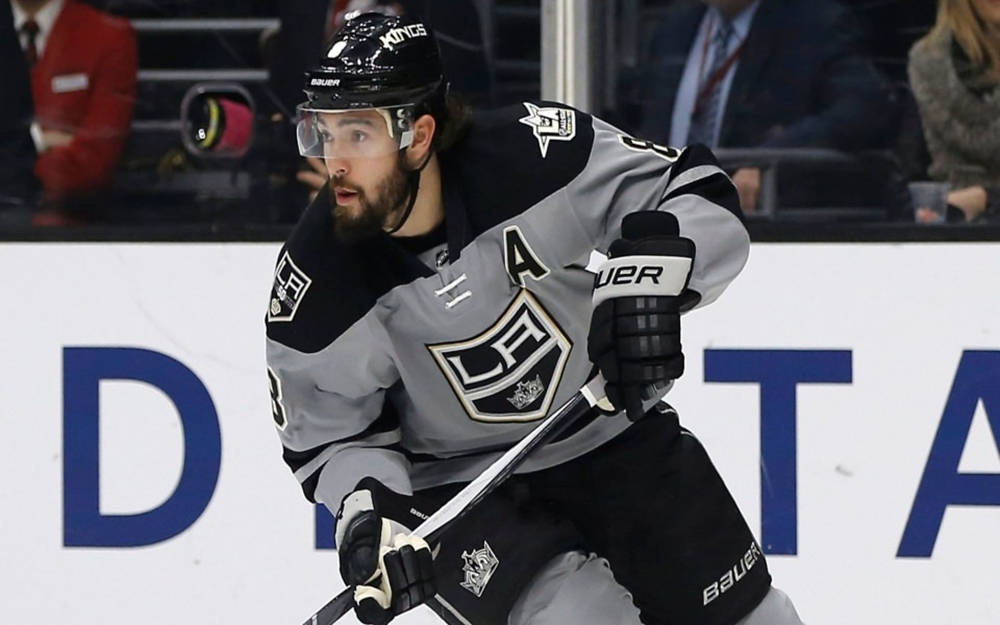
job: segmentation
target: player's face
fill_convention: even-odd
[[[393,139],[389,137],[384,119],[378,112],[369,110],[345,113],[322,114],[319,121],[324,133],[328,133],[324,140],[324,158],[330,177],[331,198],[335,229],[342,238],[352,240],[370,237],[393,225],[407,198],[407,177],[401,154]]]
[[[985,22],[995,28],[1000,28],[1000,0],[971,0],[976,14]]]

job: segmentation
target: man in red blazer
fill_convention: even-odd
[[[32,135],[39,153],[34,172],[43,184],[45,209],[36,216],[35,222],[41,225],[73,222],[84,216],[61,213],[58,208],[69,206],[74,198],[86,197],[108,186],[128,133],[136,93],[137,49],[135,34],[127,20],[113,17],[75,0],[10,0],[16,29],[31,68],[31,77],[35,114]]]

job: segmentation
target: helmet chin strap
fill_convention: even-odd
[[[391,229],[385,230],[386,233],[390,235],[400,230],[409,218],[416,201],[418,194],[420,177],[422,172],[427,165],[433,153],[429,151],[425,159],[415,170],[411,170],[407,176],[407,180],[408,198],[406,206],[399,220]]]

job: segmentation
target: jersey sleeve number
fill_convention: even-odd
[[[626,147],[634,151],[645,152],[650,151],[660,157],[672,162],[677,160],[680,154],[678,150],[674,148],[654,143],[648,140],[640,139],[626,135],[619,135],[620,142]]]
[[[282,403],[282,393],[280,380],[269,366],[267,372],[269,391],[271,399],[272,416],[276,425],[279,429],[284,430],[287,424],[285,409]]]

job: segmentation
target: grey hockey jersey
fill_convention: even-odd
[[[715,300],[746,263],[749,245],[733,185],[706,148],[696,145],[680,151],[633,138],[595,117],[557,103],[529,102],[475,115],[462,139],[440,156],[447,241],[416,256],[388,235],[348,246],[334,237],[328,189],[316,197],[279,253],[266,319],[268,372],[274,417],[287,462],[309,499],[335,509],[362,476],[373,476],[400,493],[471,479],[584,384],[593,370],[586,349],[593,275],[585,269],[594,251],[603,252],[617,236],[623,215],[638,210],[667,210],[677,217],[681,235],[695,241],[696,253],[686,296],[699,306]],[[559,464],[592,450],[631,424],[623,417],[592,419],[533,453],[519,471],[531,471]]]

